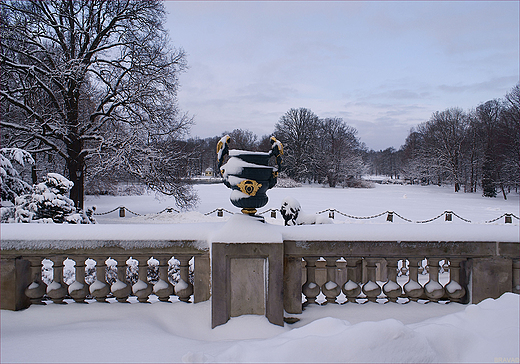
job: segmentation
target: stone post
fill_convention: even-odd
[[[21,258],[9,257],[2,255],[0,263],[0,287],[1,309],[14,310],[21,310],[27,308],[32,303],[29,297],[25,293],[26,289],[31,283],[31,276],[35,281],[30,293],[34,293],[34,303],[41,303],[41,298],[45,291],[45,285],[41,280],[41,259],[35,258],[30,262]],[[39,269],[39,280],[37,274],[37,269]]]
[[[471,303],[476,304],[487,298],[499,298],[503,293],[512,291],[513,285],[513,259],[497,256],[486,258],[476,258],[470,259],[471,263],[469,267],[470,269],[470,284],[468,288],[470,291]]]
[[[202,302],[208,300],[211,295],[211,270],[210,257],[208,253],[203,255],[198,255],[194,256],[194,290],[193,294],[194,298],[194,303]]]
[[[302,259],[299,257],[291,257],[286,255],[284,265],[284,277],[283,282],[284,286],[283,290],[284,308],[287,313],[294,314],[302,314]]]
[[[518,259],[514,259],[513,262],[513,277],[512,281],[513,283],[512,292],[518,294],[520,293],[520,260]]]
[[[282,243],[230,243],[212,242],[212,327],[226,323],[230,318],[244,314],[256,314],[265,315],[271,323],[283,326],[283,315],[284,311],[283,300],[283,276],[284,248]]]

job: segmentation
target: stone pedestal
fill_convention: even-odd
[[[212,247],[212,328],[225,323],[230,319],[228,318],[248,314],[265,315],[271,323],[283,326],[283,243],[229,243],[213,242]]]

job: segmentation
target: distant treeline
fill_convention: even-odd
[[[404,144],[397,151],[394,147],[379,151],[369,150],[358,138],[356,129],[348,125],[340,118],[320,118],[307,108],[291,109],[281,116],[272,134],[284,144],[284,174],[299,182],[326,183],[330,186],[358,186],[362,174],[374,174],[407,180],[411,183],[432,184],[452,184],[456,191],[474,192],[482,191],[484,196],[495,197],[499,191],[505,197],[511,188],[518,189],[520,173],[519,143],[520,139],[520,93],[518,84],[501,99],[492,99],[467,112],[459,108],[451,108],[433,113],[430,119],[412,128]],[[190,156],[186,169],[187,175],[202,175],[209,166],[218,175],[214,150],[221,135],[212,138],[200,139],[196,138],[185,141],[184,148]],[[249,130],[236,129],[221,133],[231,135],[231,148],[236,149],[266,151],[270,150],[269,135],[259,137]]]

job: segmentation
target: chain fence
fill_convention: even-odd
[[[401,215],[394,211],[386,211],[370,216],[356,216],[348,214],[333,208],[331,208],[318,212],[315,214],[321,214],[328,213],[329,218],[334,219],[336,213],[349,219],[362,220],[366,220],[378,218],[386,214],[386,221],[393,222],[394,216],[406,222],[421,224],[429,223],[442,218],[446,221],[453,221],[453,217],[455,217],[466,223],[472,223],[472,221],[463,217],[452,211],[447,210],[432,218],[424,220],[412,220]],[[102,216],[119,211],[119,217],[125,217],[125,211],[126,211],[136,216],[144,216],[131,210],[124,206],[119,206],[109,211],[100,213],[94,212],[94,216]],[[513,219],[519,220],[519,217],[511,213],[504,213],[503,215],[491,220],[484,221],[485,224],[489,224],[497,221],[503,218],[505,223],[512,223]],[[235,213],[224,208],[217,208],[203,215],[208,216],[217,213],[217,217],[223,217],[225,213],[232,215],[236,214]],[[281,210],[272,208],[258,213],[258,215],[263,215],[271,212],[271,218],[277,218],[277,214]],[[155,214],[158,215],[164,213],[180,213],[180,211],[171,207],[168,207]]]

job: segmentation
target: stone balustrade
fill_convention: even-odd
[[[371,242],[285,241],[284,306],[286,312],[296,314],[302,312],[302,308],[310,304],[382,302],[405,302],[422,300],[432,302],[445,301],[463,303],[477,303],[488,297],[497,298],[505,292],[519,293],[520,258],[517,243],[481,242]],[[302,306],[302,293],[304,297]]]
[[[272,323],[283,325],[284,310],[290,314],[300,314],[305,305],[313,304],[364,303],[405,303],[410,301],[476,303],[488,298],[497,298],[505,292],[520,293],[520,258],[518,242],[429,241],[326,241],[281,239],[273,242],[237,243],[188,240],[162,240],[158,238],[152,242],[120,240],[90,241],[84,244],[79,241],[2,240],[1,257],[1,309],[19,310],[35,304],[78,302],[128,302],[130,297],[141,303],[150,302],[151,295],[160,301],[169,302],[175,294],[179,301],[195,303],[208,300],[212,294],[212,327],[223,324],[231,317],[246,314],[265,314]],[[175,280],[171,276],[173,258],[176,263]],[[42,271],[53,270],[43,276]],[[259,225],[266,229],[272,227]]]
[[[168,302],[173,294],[182,302],[200,302],[210,299],[210,262],[208,250],[200,249],[190,242],[182,241],[164,242],[165,247],[157,248],[139,248],[127,249],[118,247],[116,242],[112,247],[101,247],[89,249],[44,249],[2,250],[1,260],[2,276],[2,309],[20,310],[32,304],[44,304],[44,299],[49,300],[56,304],[63,304],[65,299],[71,299],[78,303],[85,303],[87,299],[94,299],[98,302],[107,302],[107,298],[114,298],[118,302],[128,302],[129,296],[135,296],[139,302],[145,303],[149,301],[151,295],[155,295],[159,301]],[[68,259],[73,261],[74,281],[67,284],[64,277],[64,262]],[[52,281],[46,283],[42,274],[45,260],[52,262]],[[86,261],[95,263],[95,278],[86,283]],[[175,279],[171,279],[168,271],[174,258],[178,269]],[[148,278],[154,268],[157,272],[155,280]],[[131,270],[137,262],[137,274],[132,274]],[[194,271],[190,274],[190,261]]]

